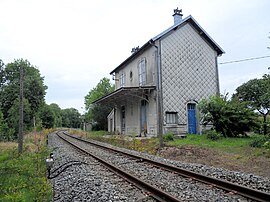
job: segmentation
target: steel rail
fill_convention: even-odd
[[[111,164],[108,162],[98,157],[86,150],[82,148],[68,140],[64,138],[60,135],[56,133],[60,138],[74,147],[79,150],[94,158],[100,162],[104,165],[110,170],[121,177],[125,180],[134,185],[140,189],[144,191],[144,193],[161,202],[178,202],[182,201],[180,200],[166,192],[160,189],[155,187],[148,183],[139,179],[135,176],[128,173],[122,170],[116,166]]]
[[[270,202],[270,193],[264,192],[244,186],[220,179],[204,175],[197,173],[171,165],[159,162],[132,154],[109,147],[103,146],[93,142],[81,138],[75,137],[70,135],[65,132],[62,132],[66,135],[72,138],[85,142],[92,144],[98,147],[127,155],[140,160],[151,164],[156,166],[178,174],[185,177],[194,179],[198,181],[202,182],[206,184],[210,184],[211,186],[219,188],[225,190],[234,194],[237,194],[256,201],[266,202]]]

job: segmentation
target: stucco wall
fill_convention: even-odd
[[[115,112],[116,129],[116,133],[117,132],[121,133],[121,107],[125,105],[125,116],[126,126],[124,134],[129,135],[140,135],[141,131],[140,112],[141,114],[141,99],[137,98],[139,99],[133,99],[128,102],[117,105]],[[156,136],[157,132],[156,121],[156,103],[155,98],[154,100],[155,94],[153,90],[149,96],[147,107],[147,135],[150,136]]]
[[[155,55],[156,48],[152,47],[140,54],[132,61],[127,65],[119,70],[115,72],[115,79],[116,77],[115,83],[116,89],[120,88],[120,75],[123,71],[125,75],[125,87],[134,87],[139,86],[139,79],[138,64],[141,59],[145,58],[146,60],[146,85],[144,86],[153,86],[155,82],[155,70],[156,66]],[[132,73],[132,79],[130,76],[131,71]]]

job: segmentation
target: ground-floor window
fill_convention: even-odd
[[[166,123],[169,124],[177,124],[177,112],[166,112]]]

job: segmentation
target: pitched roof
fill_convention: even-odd
[[[203,38],[205,38],[208,43],[217,51],[218,55],[219,56],[226,52],[211,38],[208,34],[198,23],[191,15],[189,15],[178,23],[172,26],[166,30],[162,32],[145,43],[138,51],[134,53],[129,57],[125,60],[118,66],[112,71],[109,73],[112,74],[123,66],[128,63],[140,53],[146,49],[154,44],[154,42],[160,39],[173,30],[175,30],[186,23],[190,23],[198,32]]]

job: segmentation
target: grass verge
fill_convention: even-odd
[[[270,153],[267,149],[263,148],[258,148],[250,147],[251,142],[255,140],[259,136],[255,135],[246,137],[236,138],[223,138],[213,141],[208,139],[206,135],[187,135],[187,137],[183,139],[179,139],[172,141],[167,142],[168,147],[169,146],[177,146],[192,145],[197,146],[203,148],[208,148],[215,149],[227,152],[241,154],[245,154],[247,151],[252,152],[256,155],[260,155],[269,156],[270,158]]]
[[[23,154],[19,155],[18,153],[17,144],[12,142],[1,142],[0,144],[1,148],[0,153],[0,201],[20,201],[24,202],[33,201],[51,201],[52,197],[52,187],[48,180],[47,181],[45,160],[49,153],[49,151],[46,146],[44,140],[45,133],[40,133],[37,138],[38,142],[38,145],[34,145],[32,140],[32,143],[28,137],[27,143],[24,146]]]

